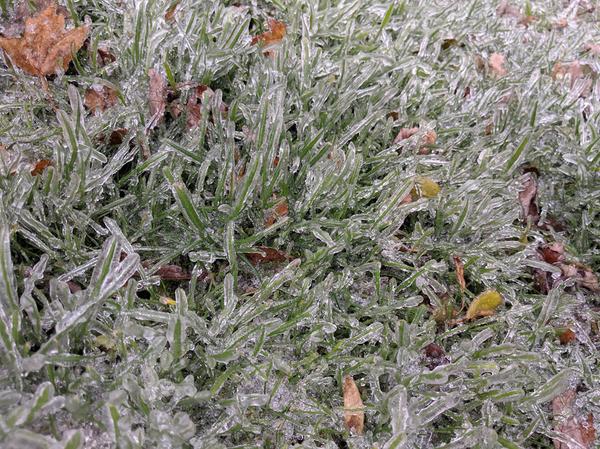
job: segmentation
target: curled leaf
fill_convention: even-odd
[[[455,270],[457,281],[461,289],[461,291],[465,291],[466,289],[466,284],[464,276],[464,265],[461,259],[457,256],[453,256],[454,266],[455,264]]]
[[[149,79],[149,85],[148,100],[151,119],[150,120],[150,129],[152,129],[162,121],[166,107],[167,87],[167,82],[163,75],[153,68],[148,71]]]
[[[344,377],[343,393],[344,407],[344,422],[347,429],[354,432],[359,435],[363,434],[364,430],[364,405],[361,398],[360,393],[352,377],[348,375]]]
[[[522,211],[522,219],[526,222],[530,220],[535,224],[539,221],[539,211],[536,203],[537,189],[537,180],[534,174],[530,172],[526,172],[521,178],[523,189],[519,192],[518,196]]]
[[[482,293],[475,298],[469,307],[466,314],[466,320],[472,320],[481,317],[493,315],[498,306],[502,305],[502,297],[496,290],[489,290]]]
[[[10,38],[0,37],[0,46],[17,66],[30,75],[41,76],[56,74],[67,69],[72,57],[82,46],[89,32],[88,27],[84,26],[69,30],[65,30],[65,15],[57,9],[57,5],[51,4],[33,17],[28,17],[25,22],[25,30],[23,36],[19,38]]]

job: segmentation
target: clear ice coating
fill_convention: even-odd
[[[581,440],[581,425],[600,421],[597,290],[593,275],[598,272],[600,84],[598,6],[587,0],[564,2],[469,2],[450,6],[438,2],[316,1],[294,2],[140,1],[66,3],[67,27],[90,23],[91,37],[68,71],[45,81],[26,75],[3,53],[0,59],[0,448],[320,448],[437,449],[532,448],[591,449],[599,443]],[[365,432],[361,436],[344,427],[343,377],[353,376],[365,405]],[[488,289],[498,289],[504,301],[495,314],[467,321],[463,315],[474,297]],[[85,110],[85,91],[97,82],[116,90],[116,104],[97,115]],[[152,68],[164,78],[164,115],[150,117],[148,73]],[[13,0],[0,0],[0,35],[18,31],[20,11]],[[536,178],[538,217],[523,217],[523,171]],[[269,30],[270,17],[286,23],[285,38],[269,47],[252,41]],[[574,419],[569,432],[553,409],[555,397],[574,390],[577,396],[564,415]],[[566,257],[558,263],[539,257],[541,246],[555,241],[565,243]],[[441,190],[430,198],[419,194],[418,180],[436,181]],[[490,62],[494,52],[504,57],[505,76],[495,76]],[[464,263],[467,292],[460,291],[454,256]],[[181,273],[182,281],[167,278],[168,269]],[[288,210],[273,214],[284,199]],[[540,272],[548,291],[539,290]],[[566,329],[575,336],[564,345]]]

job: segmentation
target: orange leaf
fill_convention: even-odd
[[[286,24],[275,19],[269,17],[268,22],[269,31],[265,32],[253,37],[251,44],[254,45],[260,42],[263,46],[267,46],[279,43],[284,37],[286,33]]]
[[[466,288],[466,283],[464,277],[464,266],[461,259],[457,256],[453,256],[454,266],[455,264],[456,275],[457,281],[461,287],[461,291],[464,291]]]
[[[0,37],[0,46],[7,54],[15,64],[29,74],[37,76],[45,76],[55,74],[61,70],[66,70],[72,59],[72,55],[81,48],[88,34],[88,27],[84,26],[65,31],[65,16],[57,12],[57,5],[53,4],[47,7],[37,15],[26,19],[24,36],[17,38],[6,38]]]
[[[343,391],[344,407],[344,422],[347,429],[361,435],[364,431],[364,406],[358,389],[352,377],[350,376],[345,376],[344,379]]]
[[[269,212],[265,220],[265,227],[269,227],[276,223],[278,220],[287,216],[289,211],[287,200],[285,198],[278,202]]]
[[[54,163],[50,160],[46,159],[42,159],[35,164],[34,168],[30,172],[32,176],[37,176],[42,174],[45,169]]]
[[[167,10],[164,17],[167,22],[172,22],[174,19],[175,13],[180,2],[179,0],[176,0]]]
[[[566,345],[575,341],[576,339],[576,335],[574,331],[569,328],[565,328],[567,329],[563,329],[559,330],[558,335],[559,340],[561,344],[562,345]]]
[[[86,90],[84,97],[84,106],[91,111],[94,116],[117,104],[117,96],[115,90],[107,86],[96,84],[94,84]]]

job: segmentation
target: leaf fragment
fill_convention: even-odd
[[[148,97],[150,116],[151,116],[149,128],[152,129],[161,122],[162,122],[166,107],[167,87],[166,78],[159,72],[153,68],[148,70],[149,80],[149,88]]]
[[[86,90],[84,97],[84,105],[93,115],[97,115],[114,106],[117,104],[117,94],[115,90],[107,86],[98,84],[94,84]]]
[[[65,30],[65,16],[62,11],[59,11],[56,4],[51,4],[34,16],[26,18],[24,35],[19,38],[10,38],[0,37],[0,46],[15,64],[27,73],[36,76],[46,76],[56,74],[60,71],[65,71],[72,59],[73,54],[81,48],[90,31],[86,25],[69,30]]]
[[[460,287],[463,292],[466,290],[466,284],[464,276],[464,265],[460,257],[456,256],[453,256],[453,259],[457,281]]]
[[[256,265],[264,263],[275,262],[283,262],[289,260],[290,256],[284,252],[276,249],[264,246],[258,246],[257,248],[260,252],[247,253],[246,256],[251,264]]]
[[[259,43],[264,46],[274,45],[278,43],[285,37],[286,31],[286,24],[273,18],[268,18],[267,22],[269,30],[258,35],[253,37],[251,43],[253,45]]]
[[[585,419],[576,411],[576,403],[577,393],[575,388],[570,388],[555,397],[552,401],[552,411],[555,423],[554,428],[556,432],[566,439],[553,438],[553,441],[555,449],[593,449],[596,438],[593,416],[590,412]]]
[[[47,167],[52,165],[53,163],[54,162],[48,159],[42,159],[35,163],[35,164],[33,168],[30,172],[32,176],[38,176],[42,174]]]
[[[489,290],[482,293],[476,297],[468,308],[465,319],[470,320],[482,317],[493,315],[498,306],[502,305],[502,296],[496,290]]]
[[[278,221],[288,215],[289,210],[288,206],[287,199],[284,198],[278,202],[273,208],[268,211],[265,221],[265,227],[269,227],[273,225]]]
[[[420,198],[432,198],[436,197],[439,193],[441,189],[438,183],[431,178],[422,176],[418,176],[415,180],[415,187],[413,190],[413,197]]]
[[[530,172],[526,172],[521,178],[522,188],[519,192],[518,197],[522,211],[522,217],[523,221],[537,224],[539,217],[539,211],[536,203],[537,191],[538,189],[536,176]]]
[[[501,77],[507,75],[507,71],[504,67],[505,62],[505,58],[502,54],[496,53],[492,53],[489,58],[488,63],[490,69],[493,75],[497,77]]]
[[[343,390],[344,410],[344,423],[347,429],[354,432],[359,435],[363,434],[364,430],[364,405],[361,398],[360,393],[352,377],[347,374],[344,378]]]

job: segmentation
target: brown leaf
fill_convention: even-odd
[[[286,217],[289,211],[288,206],[287,199],[284,199],[280,201],[269,211],[265,220],[265,227],[270,227],[282,218]]]
[[[34,166],[30,173],[31,173],[32,176],[37,176],[42,174],[45,169],[54,163],[50,160],[46,159],[42,159],[37,162]]]
[[[444,365],[449,363],[449,360],[446,356],[444,349],[439,345],[435,343],[429,343],[423,350],[424,354],[426,358],[427,366],[430,370],[432,370],[439,366]]]
[[[600,44],[597,44],[589,42],[585,44],[584,49],[584,50],[589,52],[594,55],[599,56],[600,56]]]
[[[414,127],[412,128],[402,128],[397,135],[393,142],[394,144],[398,143],[403,140],[407,139],[411,137],[419,131],[419,127]]]
[[[537,20],[538,20],[536,16],[530,15],[522,15],[518,21],[517,23],[526,27],[527,27],[532,23]]]
[[[274,45],[280,42],[284,37],[286,33],[286,24],[277,20],[273,18],[269,18],[267,22],[269,30],[265,32],[253,37],[251,43],[253,45],[259,43],[264,46]]]
[[[568,25],[568,19],[566,18],[559,18],[552,23],[552,28],[557,29],[563,29],[567,27]]]
[[[517,18],[521,16],[521,13],[519,8],[511,4],[506,0],[502,0],[496,9],[496,14],[501,17],[504,16],[513,17]]]
[[[162,280],[171,281],[185,281],[191,279],[191,274],[178,265],[164,265],[159,268],[156,273]]]
[[[536,203],[537,189],[537,181],[535,175],[529,172],[522,176],[522,181],[523,189],[519,192],[518,196],[522,211],[522,219],[526,222],[530,220],[535,225],[539,219],[539,211]]]
[[[172,22],[174,19],[175,13],[180,2],[181,1],[177,0],[172,3],[172,4],[167,10],[164,17],[167,22]]]
[[[86,90],[84,97],[84,105],[93,115],[97,115],[109,108],[117,104],[117,94],[115,90],[107,86],[98,84],[94,84]]]
[[[492,72],[495,76],[500,77],[504,76],[509,72],[504,68],[505,58],[504,56],[498,53],[492,53],[489,58],[488,63],[490,68]]]
[[[561,80],[568,76],[569,80],[569,86],[572,92],[576,85],[577,81],[584,78],[593,72],[592,68],[586,64],[581,64],[578,60],[567,63],[556,62],[553,67],[551,75],[554,80]],[[583,98],[587,97],[590,93],[592,88],[592,79],[587,79],[583,84],[579,96]]]
[[[24,36],[17,38],[8,38],[0,37],[0,46],[7,54],[15,64],[29,74],[37,76],[48,76],[67,69],[73,54],[81,48],[88,34],[88,26],[83,26],[69,30],[65,30],[65,15],[57,13],[57,6],[54,4],[47,7],[37,15],[26,19]]]
[[[552,410],[555,422],[555,431],[563,436],[575,441],[566,443],[556,438],[553,439],[554,445],[556,449],[593,449],[596,438],[593,417],[591,413],[585,419],[577,414],[575,408],[576,392],[575,388],[570,388],[555,397],[552,402]]]
[[[543,245],[538,248],[538,252],[541,256],[544,262],[551,264],[554,264],[560,261],[564,260],[565,253],[564,250],[564,246],[559,242],[555,242],[555,243]]]
[[[344,377],[343,393],[344,407],[344,423],[347,429],[354,432],[359,435],[363,434],[364,430],[364,405],[361,398],[360,393],[352,377],[348,375]]]
[[[600,292],[600,283],[597,276],[593,273],[591,268],[585,265],[575,262],[569,264],[563,263],[558,265],[562,272],[563,278],[567,278],[574,279],[577,284],[594,292]]]
[[[454,262],[457,281],[460,285],[461,291],[465,291],[466,289],[466,284],[464,276],[464,266],[461,259],[457,256],[453,256],[453,260]]]
[[[251,253],[247,253],[246,256],[251,264],[256,265],[264,263],[275,262],[283,262],[291,258],[289,255],[279,250],[272,248],[263,246],[259,246],[255,247],[261,252]]]
[[[127,128],[117,128],[112,130],[108,136],[103,133],[98,134],[95,139],[97,142],[112,145],[119,145],[123,142],[125,137],[129,131]]]
[[[150,129],[152,129],[162,121],[165,112],[167,92],[167,82],[163,75],[151,67],[148,73],[149,77],[149,94],[148,92],[149,109],[151,117],[150,122],[151,122]]]
[[[569,328],[565,328],[563,329],[559,329],[557,333],[561,345],[566,345],[575,341],[576,341],[576,335],[574,331]]]
[[[188,129],[192,129],[196,127],[200,123],[202,116],[201,112],[202,98],[204,92],[208,92],[208,95],[212,95],[213,91],[209,87],[205,85],[199,85],[192,91],[188,98],[186,105],[186,124]]]
[[[101,66],[104,66],[111,63],[116,61],[116,56],[106,47],[98,47],[97,54],[98,52],[99,61]]]

